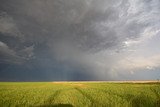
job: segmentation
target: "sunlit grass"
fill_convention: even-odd
[[[30,106],[45,107],[49,106],[56,107],[160,107],[160,84],[158,83],[145,83],[141,84],[135,83],[116,83],[98,82],[100,83],[94,82],[1,82],[0,85],[0,107],[15,107]]]

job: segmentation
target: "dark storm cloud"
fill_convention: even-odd
[[[24,60],[22,59],[18,56],[17,56],[15,51],[10,49],[9,48],[7,45],[0,41],[0,63],[20,63]]]
[[[98,7],[96,1],[90,1],[87,6],[87,1],[70,0],[68,1],[51,1],[47,0],[49,1],[16,1],[4,2],[2,6],[3,10],[12,15],[13,18],[23,33],[27,36],[26,39],[31,42],[31,41],[36,42],[42,42],[42,41],[47,39],[52,38],[53,42],[59,40],[68,39],[69,42],[72,41],[76,44],[74,45],[84,50],[89,50],[94,49],[92,50],[111,47],[118,44],[119,43],[117,35],[117,32],[110,28],[105,27],[99,23],[107,22],[107,21],[112,23],[116,21],[118,19],[118,15],[117,11],[114,6],[109,6],[109,3],[113,5],[112,1],[104,1],[98,2]],[[99,30],[108,31],[104,33],[106,34],[99,34],[102,32],[97,30],[97,27],[101,29]],[[110,7],[104,8],[104,3],[105,4]],[[10,7],[11,8],[6,8],[6,7]]]
[[[24,36],[20,31],[17,26],[17,25],[11,16],[7,14],[7,13],[3,11],[3,12],[0,13],[0,40],[1,38],[0,44],[1,50],[0,48],[1,60],[0,62],[3,63],[22,64],[20,63],[22,63],[26,60],[30,58],[32,55],[33,57],[33,46],[27,46],[23,45],[24,40]]]
[[[159,24],[156,22],[159,21],[158,14],[160,9],[158,0],[145,1],[135,0],[121,0],[117,1],[109,0],[83,0],[27,0],[1,0],[0,7],[0,22],[1,60],[11,60],[14,56],[16,60],[20,58],[20,59],[24,61],[23,66],[29,66],[31,72],[35,72],[35,66],[39,69],[43,69],[46,75],[55,74],[58,78],[61,74],[68,75],[67,77],[59,77],[62,79],[74,79],[76,75],[81,75],[83,80],[86,74],[88,78],[103,79],[112,79],[121,73],[114,70],[120,69],[113,66],[115,65],[123,69],[122,64],[127,63],[127,61],[125,60],[129,50],[134,50],[130,46],[133,44],[141,42],[147,38],[146,34],[148,34],[151,32],[158,32]],[[4,56],[4,53],[7,53],[7,56]],[[21,71],[21,68],[16,68]],[[1,61],[2,64],[5,61]],[[39,63],[42,61],[44,63]]]
[[[0,63],[4,63],[15,64],[21,64],[25,62],[23,61],[29,60],[33,55],[33,47],[27,47],[21,50],[17,51],[17,52],[9,47],[4,43],[0,41]]]

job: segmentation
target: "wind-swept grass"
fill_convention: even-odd
[[[94,82],[1,82],[0,85],[0,107],[24,107],[22,106],[31,107],[49,107],[47,106],[54,107],[160,107],[160,84],[158,83],[116,83],[98,82],[100,83]]]

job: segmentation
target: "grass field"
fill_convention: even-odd
[[[160,84],[158,83],[124,83],[102,82],[0,82],[0,107],[54,107],[160,107]]]

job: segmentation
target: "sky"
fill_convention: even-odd
[[[100,80],[104,81],[107,80],[155,80],[160,79],[160,0],[0,0],[0,81],[50,81],[93,80],[95,81]]]

